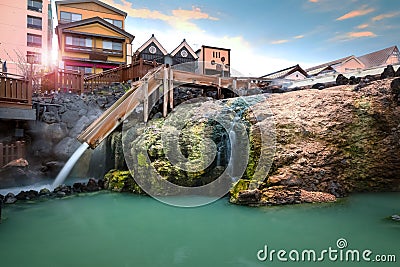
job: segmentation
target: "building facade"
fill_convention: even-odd
[[[196,51],[198,58],[198,72],[202,74],[209,75],[220,75],[226,77],[230,77],[230,65],[231,67],[230,49],[207,46],[203,45],[200,49]]]
[[[0,20],[0,56],[1,64],[0,71],[27,76],[28,63],[27,57],[32,56],[33,63],[44,67],[49,65],[51,60],[51,51],[52,33],[53,31],[51,5],[49,0],[29,0],[25,1],[19,0],[2,0],[0,4],[1,13]]]
[[[74,70],[82,72],[86,74],[99,73],[105,70],[117,67],[122,64],[130,63],[131,55],[131,46],[134,36],[124,30],[125,24],[126,13],[102,2],[97,0],[86,1],[82,0],[69,0],[65,1],[56,1],[58,24],[56,32],[58,38],[59,52],[58,54],[60,66],[68,70]]]

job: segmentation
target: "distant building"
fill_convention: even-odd
[[[270,80],[277,79],[296,80],[301,80],[307,78],[308,75],[306,71],[303,69],[297,64],[288,68],[271,73],[260,77],[262,79],[272,79]]]
[[[144,60],[151,61],[155,61],[161,64],[164,64],[165,58],[168,54],[167,50],[163,47],[159,41],[155,38],[154,34],[152,34],[151,38],[145,42],[142,46],[140,46],[134,54],[135,61],[141,58]]]
[[[336,60],[329,62],[310,68],[306,69],[306,72],[311,76],[315,76],[328,73],[331,72],[344,73],[352,71],[364,69],[365,65],[356,57],[352,55],[347,57]]]
[[[365,66],[367,68],[382,66],[383,66],[400,63],[399,50],[396,45],[391,47],[387,48],[377,51],[358,57],[358,58]]]
[[[396,46],[392,46],[387,48],[363,55],[358,57],[354,56],[349,56],[336,60],[328,62],[305,70],[311,76],[316,76],[332,72],[343,73],[349,72],[357,70],[362,70],[376,67],[380,67],[393,64],[399,64],[400,62],[399,50]]]
[[[2,0],[0,4],[1,9],[0,24],[0,58],[1,62],[0,71],[5,71],[4,66],[8,73],[26,75],[27,65],[27,56],[32,56],[34,64],[48,66],[51,56],[52,24],[52,14],[50,0],[30,0],[26,1],[18,0]]]
[[[124,30],[127,13],[97,0],[66,0],[66,1],[56,1],[57,16],[59,24],[56,29],[56,33],[58,37],[59,51],[59,61],[63,62],[65,69],[81,71],[86,74],[97,73],[131,62],[131,46],[134,36]]]
[[[190,46],[184,39],[179,46],[174,49],[170,54],[167,51],[156,38],[153,33],[150,39],[138,48],[134,54],[134,59],[136,60],[141,59],[149,61],[155,61],[158,63],[163,64],[176,65],[184,63],[193,62],[197,60],[197,56],[193,49]]]
[[[196,51],[198,58],[198,70],[201,74],[210,75],[220,75],[226,77],[230,77],[230,65],[231,67],[230,49],[207,46],[203,45],[200,49]]]

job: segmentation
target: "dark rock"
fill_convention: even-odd
[[[86,186],[87,186],[87,190],[90,192],[92,192],[99,191],[99,187],[96,181],[93,178],[89,179],[89,180]]]
[[[60,121],[60,117],[55,113],[51,111],[47,111],[49,112],[44,112],[42,116],[42,121],[49,124],[56,123]]]
[[[37,191],[33,190],[28,190],[30,191],[22,191],[18,194],[16,196],[17,200],[33,200],[38,198],[39,194]]]
[[[54,189],[54,193],[56,193],[58,195],[59,192],[63,192],[66,195],[70,195],[72,192],[72,188],[69,186],[63,185],[61,185],[59,186]]]
[[[349,79],[344,76],[343,74],[339,74],[336,79],[336,85],[345,85],[349,84]]]
[[[0,196],[0,201],[2,204],[5,198],[5,195],[4,197],[1,193]]]
[[[5,196],[4,201],[4,203],[7,204],[13,204],[18,201],[17,200],[17,199],[13,193],[9,193]]]
[[[366,83],[368,83],[372,81],[374,81],[377,79],[373,76],[371,75],[367,75],[361,80],[364,81]]]
[[[361,77],[359,77],[351,76],[349,79],[349,84],[351,85],[355,85],[360,83],[361,81]]]
[[[399,66],[395,73],[395,77],[400,77],[400,68]]]
[[[108,102],[106,97],[104,96],[99,96],[96,101],[98,105],[100,108],[104,108],[105,106]]]
[[[393,94],[395,101],[398,101],[399,100],[400,90],[400,78],[397,78],[392,81],[390,86],[392,94]]]
[[[239,192],[237,200],[240,204],[247,204],[258,203],[260,200],[262,195],[259,189],[256,189],[252,190],[244,190]]]
[[[101,190],[105,189],[104,182],[104,180],[103,179],[99,179],[97,183],[98,183],[99,189]]]
[[[315,84],[310,88],[315,89],[319,89],[320,90],[325,88],[325,84],[321,83],[317,83]]]
[[[384,70],[381,75],[381,79],[383,79],[393,77],[395,76],[395,72],[393,67],[392,65],[388,65]]]
[[[51,193],[49,189],[45,188],[41,189],[39,192],[39,196],[49,196]]]
[[[393,215],[392,214],[391,219],[396,221],[400,221],[400,215]]]
[[[85,184],[83,183],[74,183],[72,188],[74,192],[78,193],[87,192],[88,192],[88,190]]]

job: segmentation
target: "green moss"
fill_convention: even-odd
[[[142,153],[138,153],[137,156],[137,161],[139,166],[143,166],[147,167],[148,165],[147,159],[145,155]]]
[[[232,187],[230,191],[231,200],[235,201],[238,197],[240,191],[247,190],[249,187],[251,181],[249,180],[240,179],[240,180],[235,183]]]
[[[135,181],[132,176],[130,171],[123,171],[112,169],[114,170],[110,170],[104,177],[104,180],[106,188],[113,191],[120,192],[131,192],[139,194],[143,194],[144,192],[143,191]]]

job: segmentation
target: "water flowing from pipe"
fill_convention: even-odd
[[[65,180],[75,165],[76,163],[86,150],[89,146],[85,141],[72,155],[68,160],[60,172],[57,176],[52,185],[52,189],[53,189],[62,184]]]

